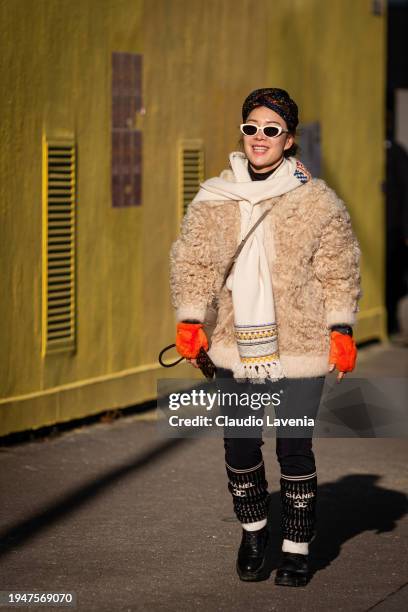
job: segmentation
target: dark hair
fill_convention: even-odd
[[[287,158],[292,156],[296,156],[297,152],[298,154],[299,147],[297,143],[295,141],[290,148],[284,151],[284,156]],[[295,133],[291,132],[288,133],[292,134],[295,138]]]

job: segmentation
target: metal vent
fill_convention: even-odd
[[[181,217],[185,215],[188,205],[197,193],[200,187],[200,183],[204,181],[204,157],[203,144],[201,140],[185,140],[180,142],[179,163],[179,179],[180,191],[179,200],[180,204],[179,208]]]
[[[75,142],[71,140],[43,140],[44,191],[43,230],[43,355],[51,352],[71,350],[75,348],[75,217],[76,163]]]

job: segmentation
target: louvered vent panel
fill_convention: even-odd
[[[45,207],[44,274],[45,282],[43,298],[43,337],[44,353],[66,350],[72,350],[75,346],[75,182],[75,143],[71,141],[45,141],[45,174]]]
[[[200,187],[200,182],[204,181],[204,152],[201,140],[193,140],[191,141],[182,141],[180,147],[180,214],[184,216],[189,204],[196,194]]]

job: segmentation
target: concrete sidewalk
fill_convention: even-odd
[[[407,439],[316,439],[314,444],[319,476],[318,507],[318,536],[310,548],[314,576],[306,588],[275,587],[272,579],[259,583],[242,583],[235,573],[235,559],[242,531],[233,514],[231,497],[227,490],[222,440],[206,438],[183,440],[160,438],[152,413],[73,430],[57,438],[0,448],[2,503],[0,513],[1,544],[0,555],[0,590],[75,591],[78,611],[173,611],[198,609],[206,612],[227,611],[363,611],[390,612],[408,609],[408,598]],[[401,346],[373,346],[360,352],[358,375],[403,376],[408,350]],[[263,448],[271,498],[270,521],[273,537],[274,567],[279,559],[279,472],[272,439],[268,438]]]

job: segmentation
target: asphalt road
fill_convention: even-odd
[[[408,476],[408,438],[318,438],[314,443],[318,474],[318,535],[311,547],[312,581],[304,588],[277,587],[272,579],[259,583],[241,583],[235,571],[235,561],[242,531],[233,513],[231,496],[227,490],[222,439],[206,438],[184,440],[164,438],[158,430],[154,411],[72,430],[54,438],[0,448],[2,502],[0,509],[0,591],[20,591],[75,592],[77,601],[75,610],[109,612],[135,611],[170,612],[182,610],[223,611],[351,611],[400,612],[408,609],[408,529],[407,506]],[[374,346],[360,352],[358,375],[404,376],[408,350],[401,345]],[[279,560],[279,469],[275,458],[274,439],[268,438],[263,448],[271,496],[270,521],[274,568]],[[29,610],[52,609],[29,606]]]

